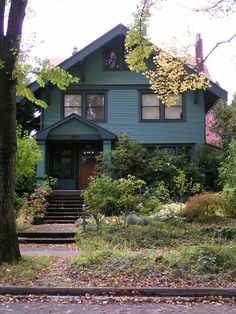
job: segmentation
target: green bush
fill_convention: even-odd
[[[134,176],[128,175],[127,179],[122,178],[118,180],[114,180],[110,177],[106,175],[102,175],[95,178],[83,192],[82,190],[82,196],[87,206],[86,214],[90,215],[96,220],[97,229],[99,229],[102,217],[108,215],[115,214],[119,215],[122,211],[124,215],[124,220],[126,223],[126,216],[133,211],[136,211],[138,205],[141,201],[142,196],[141,191],[145,186],[145,182],[141,180],[136,179]]]
[[[225,245],[223,246],[219,244],[211,244],[209,245],[198,245],[187,247],[181,249],[176,252],[171,253],[167,253],[162,256],[161,263],[167,267],[178,268],[185,271],[189,271],[202,274],[217,274],[222,271],[224,272],[231,269],[235,269],[236,265],[236,244]]]
[[[112,163],[110,169],[114,174],[118,178],[126,178],[130,175],[134,176],[140,179],[143,179],[146,165],[147,150],[143,146],[142,144],[136,141],[130,139],[126,133],[123,133],[118,136],[118,141],[115,146],[115,147],[112,151]]]
[[[47,201],[47,197],[50,193],[52,191],[52,187],[56,184],[56,179],[49,177],[43,181],[43,182],[41,186],[34,190],[33,194],[32,192],[27,198],[26,196],[21,198],[22,199],[17,198],[17,202],[19,206],[19,208],[16,221],[18,230],[22,230],[29,226],[33,221],[34,218],[43,217],[46,211],[47,205],[48,205]]]
[[[41,158],[40,150],[34,137],[30,137],[27,131],[23,132],[22,136],[22,131],[20,126],[18,126],[17,131],[17,143],[16,166],[16,192],[18,196],[22,196],[25,193],[32,193],[35,187],[35,174],[37,161]]]
[[[204,193],[197,194],[189,198],[187,202],[186,201],[186,206],[181,209],[180,214],[188,220],[186,221],[190,221],[207,222],[213,218],[215,218],[218,216],[222,216],[223,210],[223,202],[221,196],[218,194],[210,192],[202,192]]]
[[[225,202],[225,209],[228,215],[232,217],[236,217],[236,141],[234,138],[229,145],[229,147],[226,153],[224,161],[222,161],[220,168],[220,176],[224,186],[222,193],[222,196]]]
[[[81,192],[81,196],[82,196],[87,207],[86,214],[90,215],[96,220],[97,229],[99,229],[102,216],[111,214],[111,213],[115,214],[117,210],[116,203],[116,192],[115,181],[110,177],[106,175],[101,175],[101,176],[94,178],[90,183],[86,189]]]
[[[222,157],[222,153],[220,149],[209,145],[204,145],[197,153],[197,155],[194,161],[194,162],[202,177],[201,178],[201,182],[204,190],[209,191],[215,191],[217,192],[221,190],[222,186],[222,184],[219,177],[219,168]]]

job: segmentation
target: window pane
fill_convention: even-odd
[[[78,108],[69,107],[65,108],[64,116],[66,117],[67,116],[74,113],[80,116],[81,116],[81,108]]]
[[[181,119],[182,117],[182,107],[179,107],[172,106],[168,107],[165,107],[165,118],[168,119]]]
[[[152,94],[142,94],[142,106],[159,106],[159,100],[157,96],[158,95]]]
[[[64,106],[67,107],[71,107],[69,106],[76,107],[81,107],[82,100],[82,96],[77,94],[72,94],[68,95],[65,95],[64,100]]]
[[[160,119],[160,106],[158,97],[154,94],[142,94],[142,118],[143,120]]]
[[[64,96],[64,115],[65,117],[73,113],[77,114],[77,115],[81,116],[82,112],[82,95],[78,94],[69,94]]]
[[[104,94],[87,94],[86,115],[88,120],[98,120],[100,121],[105,119],[104,102]]]
[[[160,117],[159,107],[143,107],[142,110],[142,119],[159,119]]]
[[[52,175],[56,177],[62,178],[63,177],[71,177],[72,173],[72,151],[69,149],[64,150],[62,149],[57,149],[53,151],[52,166]]]
[[[183,108],[182,105],[182,95],[180,95],[177,99],[176,103],[174,105],[170,106],[165,106],[165,119],[182,119]]]
[[[120,68],[119,55],[119,50],[115,48],[112,48],[106,52],[105,63],[105,68],[108,70],[116,70]]]

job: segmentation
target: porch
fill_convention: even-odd
[[[42,158],[38,163],[37,168],[37,176],[36,178],[38,186],[42,181],[46,174],[47,175],[57,178],[57,183],[56,190],[72,190],[77,191],[86,188],[89,182],[89,178],[94,172],[96,164],[96,157],[99,153],[103,152],[105,159],[109,162],[111,158],[111,150],[112,142],[116,139],[116,135],[109,131],[93,123],[82,118],[75,114],[73,114],[47,128],[40,131],[36,137],[41,150]]]

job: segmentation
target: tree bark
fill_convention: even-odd
[[[23,22],[25,14],[25,10],[27,5],[27,0],[11,0],[6,36],[3,29],[4,21],[3,22],[6,0],[0,0],[0,88],[0,262],[11,262],[20,258],[20,254],[16,231],[15,220],[14,198],[15,188],[15,170],[16,144],[16,86],[17,82],[16,73],[17,58],[19,50]]]

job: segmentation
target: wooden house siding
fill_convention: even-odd
[[[131,138],[138,140],[146,144],[159,143],[204,143],[205,139],[204,118],[205,112],[203,96],[203,92],[199,92],[198,103],[194,104],[194,91],[189,91],[186,95],[186,121],[175,121],[139,122],[139,90],[142,85],[143,90],[148,89],[148,81],[143,75],[128,71],[105,71],[103,67],[103,54],[101,49],[86,59],[84,69],[84,81],[75,86],[68,88],[68,91],[79,92],[84,90],[91,91],[97,91],[100,85],[107,91],[107,122],[97,124],[114,133],[129,132]],[[50,97],[50,103],[44,114],[44,120],[43,127],[47,127],[63,118],[63,114],[62,110],[63,104],[63,92],[53,88]],[[76,74],[76,67],[73,67],[73,73]]]

